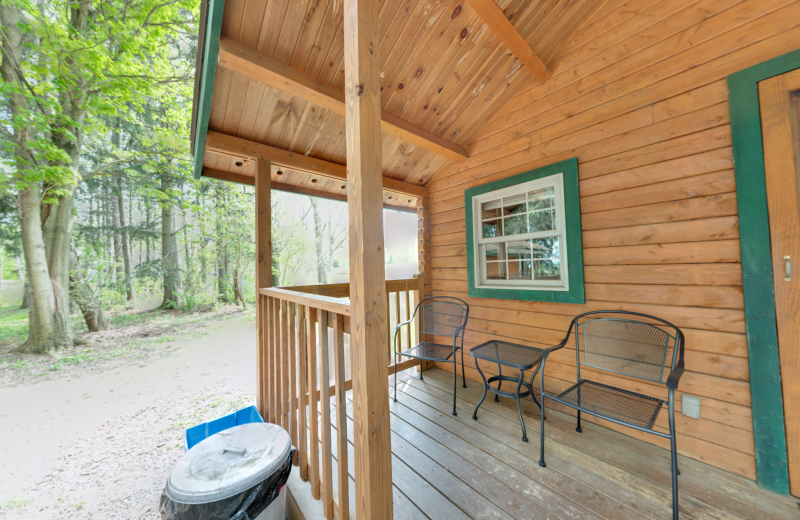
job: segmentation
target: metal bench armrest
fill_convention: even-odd
[[[682,359],[670,373],[666,382],[666,386],[672,390],[677,389],[679,381],[684,372],[684,367]]]
[[[409,320],[402,323],[397,324],[395,331],[399,330],[401,327],[409,324],[413,321],[414,317],[413,315]]]

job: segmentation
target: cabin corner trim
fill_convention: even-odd
[[[198,100],[197,118],[195,124],[193,168],[194,176],[197,180],[201,176],[213,93],[219,49],[219,44],[225,0],[209,0],[206,23],[205,40],[203,44],[202,75],[200,87],[200,94]]]

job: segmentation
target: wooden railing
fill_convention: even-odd
[[[346,392],[351,389],[349,340],[350,318],[349,283],[261,289],[259,297],[260,326],[258,352],[259,402],[263,403],[261,412],[267,422],[279,424],[289,432],[297,452],[294,462],[299,468],[301,479],[310,482],[313,498],[321,499],[325,516],[328,520],[349,518],[348,440],[347,435]],[[418,279],[386,281],[387,289],[390,335],[387,376],[394,371],[392,339],[396,325],[407,320],[419,298]],[[409,324],[404,328],[403,341],[410,346],[418,329],[417,324]],[[334,494],[332,473],[333,461],[333,429],[337,430],[335,437],[337,480],[336,498]],[[398,363],[397,369],[402,370],[418,365],[417,360]]]

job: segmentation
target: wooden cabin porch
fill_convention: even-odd
[[[309,517],[387,519],[393,516],[607,518],[669,516],[669,467],[662,440],[595,421],[579,436],[561,410],[552,413],[550,463],[546,469],[534,464],[538,440],[523,444],[508,403],[485,402],[478,422],[463,412],[454,418],[442,407],[451,388],[440,366],[422,383],[407,373],[419,362],[404,360],[400,403],[389,403],[393,322],[423,296],[452,296],[468,302],[472,310],[464,344],[467,348],[494,338],[547,347],[560,341],[574,316],[589,311],[625,310],[658,317],[680,327],[686,339],[685,374],[675,392],[677,453],[681,454],[680,510],[688,518],[792,518],[800,513],[789,493],[800,498],[800,293],[789,260],[800,258],[800,81],[800,2],[788,0],[204,0],[192,127],[195,176],[256,185],[259,410],[295,435],[300,480],[312,482],[310,493],[293,494],[299,506],[309,494],[323,508]],[[343,287],[272,288],[270,194],[273,189],[347,201],[350,229],[350,285]],[[418,214],[419,277],[399,288],[385,282],[382,210],[388,207]],[[545,385],[574,384],[571,362],[562,356],[545,367]],[[603,382],[664,399],[668,391],[612,374]],[[458,391],[460,409],[471,410],[479,384]],[[335,425],[352,419],[352,438],[337,437]],[[529,406],[528,427],[536,432],[538,412]],[[703,410],[684,414],[684,399]],[[402,341],[414,341],[410,326]]]
[[[423,382],[412,369],[400,376],[398,403],[390,403],[391,417],[394,519],[541,519],[548,518],[615,519],[667,518],[671,516],[671,489],[668,451],[591,423],[578,435],[573,417],[547,407],[547,468],[539,467],[539,411],[531,401],[525,401],[524,412],[530,443],[522,443],[515,402],[507,399],[484,401],[477,422],[470,418],[481,393],[480,383],[469,381],[467,390],[459,387],[458,416],[452,416],[452,375],[442,369],[425,370]],[[777,519],[800,518],[797,501],[758,488],[754,482],[685,457],[679,457],[682,518],[723,519]],[[323,503],[312,498],[312,483],[303,481],[297,471],[289,480],[289,520],[323,518]],[[348,425],[348,487],[351,518],[356,507],[354,492],[352,402],[348,393],[346,409]],[[338,495],[336,450],[331,461],[334,497]],[[338,427],[334,426],[332,442],[337,443]],[[333,405],[329,415],[338,416]]]
[[[458,364],[457,415],[452,416],[453,372],[407,360],[398,364],[398,402],[390,402],[391,456],[394,518],[500,519],[580,518],[613,519],[664,518],[672,516],[669,451],[605,427],[603,422],[584,421],[583,434],[575,433],[575,418],[549,400],[546,406],[547,468],[539,467],[539,410],[529,398],[522,402],[529,441],[523,443],[515,401],[485,399],[475,421],[471,416],[482,394],[482,383],[470,378],[463,389]],[[264,380],[260,394],[268,420],[281,425],[289,431],[298,450],[293,475],[289,483],[289,519],[357,518],[353,398],[349,338],[350,325],[349,283],[261,290],[261,307],[267,311],[264,341],[260,345],[259,368]],[[680,455],[680,514],[685,518],[720,519],[773,519],[800,518],[797,501],[759,488],[753,481]],[[410,319],[420,294],[420,278],[386,281],[389,329]],[[417,341],[418,324],[412,321],[400,337],[400,350]],[[393,395],[393,348],[391,344],[386,347],[388,395]],[[339,425],[347,420],[347,441],[339,435]],[[474,378],[473,358],[466,356],[468,374]],[[338,485],[347,473],[346,486]]]

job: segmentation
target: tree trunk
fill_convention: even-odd
[[[233,282],[234,300],[234,304],[237,300],[242,302],[242,307],[246,309],[246,304],[242,293],[240,281],[240,274],[238,269],[233,269]]]
[[[181,287],[181,276],[178,258],[178,248],[175,227],[174,215],[175,211],[171,196],[171,191],[174,183],[168,173],[163,173],[161,183],[161,189],[167,199],[162,204],[162,254],[161,258],[162,266],[164,295],[160,309],[175,308],[178,304],[178,293]]]
[[[220,211],[216,210],[216,219],[215,223],[216,227],[218,264],[218,274],[217,278],[218,292],[218,300],[226,304],[230,302],[227,291],[228,261],[226,244],[223,240],[222,235],[223,230],[220,219]],[[218,184],[217,189],[217,202],[221,207],[224,202],[224,195]]]
[[[41,208],[39,200],[39,189],[35,186],[22,191],[19,196],[21,219],[21,233],[31,295],[31,302],[29,316],[29,338],[16,351],[45,354],[52,353],[63,347],[72,346],[72,333],[68,301],[64,292],[51,277],[48,266],[48,261],[41,221]]]
[[[77,304],[85,320],[87,327],[90,332],[95,332],[109,329],[110,325],[108,320],[104,313],[101,303],[84,278],[77,251],[73,242],[71,246],[70,259],[71,268],[70,275],[70,288],[73,299]]]
[[[149,201],[145,200],[144,204],[145,204],[146,222],[145,226],[146,230],[150,231],[150,217],[151,219],[150,210],[150,206]],[[150,262],[151,240],[150,236],[151,235],[147,234],[145,239],[146,243],[146,262]]]
[[[59,256],[61,243],[52,236],[52,230],[71,231],[71,194],[66,196],[70,219],[59,218],[62,212],[55,211],[55,215],[44,215],[39,184],[21,184],[18,196],[22,243],[31,291],[31,306],[29,314],[29,336],[25,343],[15,350],[23,352],[50,353],[72,344],[72,331],[69,313],[68,299],[65,291],[68,281],[68,265],[65,279]],[[20,27],[23,20],[15,6],[9,3],[1,3],[0,8],[4,36],[2,40],[3,59],[0,68],[4,82],[21,87],[23,81],[19,75],[22,56],[23,37]],[[22,94],[12,91],[7,96],[16,143],[14,150],[17,179],[25,179],[25,172],[31,163],[26,150],[30,129],[25,125],[23,111],[26,101]]]
[[[127,226],[121,180],[117,180],[117,201],[119,220],[119,235],[121,248],[121,252],[124,268],[124,280],[126,289],[127,301],[133,301],[132,272],[130,242],[129,235],[126,230]]]
[[[30,308],[30,289],[27,278],[27,275],[24,268],[24,264],[18,253],[15,257],[16,266],[18,274],[19,279],[23,285],[23,293],[22,302],[19,309],[26,309]]]
[[[312,197],[309,200],[312,207],[315,231],[315,239],[317,266],[318,283],[322,284],[327,283],[328,279],[327,274],[327,262],[324,253],[324,225],[322,222],[316,199]]]
[[[113,231],[112,229],[114,262],[115,282],[119,284],[123,281],[124,275],[122,257],[122,248],[120,232],[120,226],[121,228],[119,206],[117,202],[117,197],[113,190],[110,192],[111,198],[110,203],[112,215],[112,221]]]

